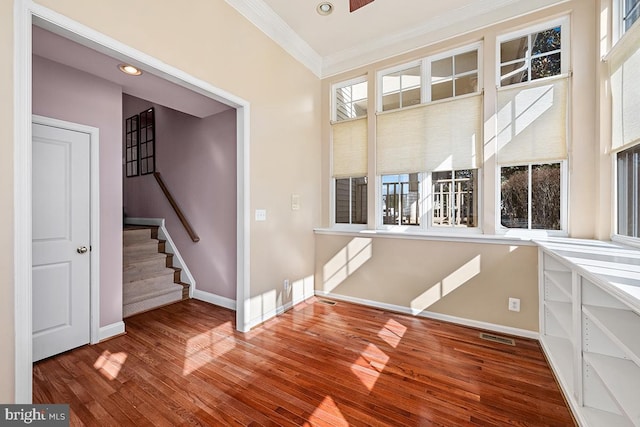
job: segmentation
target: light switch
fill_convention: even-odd
[[[255,214],[255,221],[266,221],[266,210],[264,209],[256,209]]]
[[[291,209],[295,211],[298,210],[300,210],[300,195],[298,194],[292,194],[291,197]]]

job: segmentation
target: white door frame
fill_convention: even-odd
[[[247,101],[188,74],[161,61],[29,0],[14,0],[14,190],[14,277],[15,403],[32,403],[32,356],[31,347],[32,331],[31,232],[32,220],[31,215],[32,91],[32,26],[34,22],[46,29],[120,60],[136,65],[172,82],[235,108],[237,112],[237,266],[236,329],[244,332],[249,330],[250,309],[250,184],[249,180],[250,124],[250,105]]]
[[[90,139],[90,239],[89,243],[91,248],[89,252],[90,260],[90,341],[93,344],[98,343],[100,339],[100,215],[99,202],[100,198],[99,161],[99,129],[94,127],[37,115],[32,115],[32,123],[44,125],[78,132],[88,134]]]

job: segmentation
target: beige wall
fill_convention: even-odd
[[[319,226],[320,200],[320,166],[318,160],[320,149],[320,80],[222,0],[195,0],[188,3],[145,0],[115,0],[107,2],[89,2],[82,0],[42,0],[38,3],[250,102],[251,113],[250,130],[250,162],[251,210],[262,208],[267,210],[267,222],[251,223],[251,293],[253,300],[251,318],[258,319],[291,299],[282,290],[283,279],[295,280],[313,276],[314,227]],[[0,91],[3,95],[0,118],[0,143],[3,154],[0,158],[0,196],[4,202],[0,206],[0,260],[5,274],[0,282],[0,339],[0,402],[13,401],[13,284],[10,278],[13,264],[12,245],[12,149],[13,139],[11,102],[13,57],[12,25],[13,19],[12,2],[3,0],[0,4],[0,55],[5,59],[0,65]],[[291,211],[291,193],[300,195],[300,210]]]
[[[598,147],[596,124],[597,83],[596,66],[596,0],[575,0],[405,54],[323,80],[322,85],[323,108],[322,113],[322,224],[326,227],[330,225],[329,126],[329,97],[332,84],[367,74],[369,83],[369,131],[372,136],[375,128],[375,108],[374,89],[376,71],[478,41],[483,41],[485,144],[482,195],[482,226],[485,234],[495,234],[496,214],[496,166],[492,149],[496,108],[496,40],[500,35],[565,15],[570,15],[572,84],[571,93],[569,184],[569,232],[572,237],[588,238],[601,237],[598,232],[609,219],[592,215],[598,202],[597,186],[598,176],[594,173]],[[422,241],[374,238],[374,255],[357,273],[347,277],[331,293],[408,307],[420,293],[429,290],[449,274],[467,263],[472,255],[482,259],[481,272],[466,284],[428,307],[428,311],[518,328],[537,330],[537,259],[533,247],[520,247],[512,251],[510,245],[464,244],[441,241]],[[324,290],[326,278],[322,271],[324,264],[339,252],[351,238],[338,235],[316,235],[316,289]],[[507,297],[522,295],[523,310],[517,314],[507,311]],[[374,186],[369,185],[369,218],[374,216]],[[370,153],[374,151],[374,139],[370,136]],[[370,154],[370,165],[375,164],[374,157]],[[370,168],[370,178],[376,173]]]
[[[382,237],[320,235],[316,236],[316,289],[341,296],[396,306],[398,310],[409,309],[414,313],[430,312],[533,331],[538,331],[537,248],[533,246],[483,243],[451,242],[440,242]],[[521,312],[510,312],[507,307],[509,297],[519,298],[521,302]]]
[[[88,2],[80,0],[40,0],[41,4],[229,92],[251,102],[251,136],[250,159],[251,210],[267,209],[267,222],[251,223],[251,295],[256,302],[251,307],[251,319],[255,319],[287,302],[291,298],[283,293],[282,284],[285,278],[292,280],[313,275],[313,227],[319,224],[319,205],[320,167],[317,161],[319,154],[319,132],[320,80],[222,0],[198,0],[184,4],[163,2],[161,6],[154,0],[118,0],[106,2]],[[300,194],[301,210],[291,211],[291,193]]]
[[[6,1],[0,3],[0,54],[4,59],[0,64],[0,134],[0,197],[1,201],[0,206],[0,271],[4,271],[0,278],[0,344],[0,398],[0,402],[14,402],[14,396],[13,388],[14,382],[14,313],[13,304],[14,300],[13,285],[13,137],[13,64],[10,60],[13,56],[13,11],[12,2]]]

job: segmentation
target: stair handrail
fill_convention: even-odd
[[[200,239],[193,229],[185,216],[164,182],[159,172],[154,172],[153,174],[155,178],[167,199],[193,242],[198,242]]]

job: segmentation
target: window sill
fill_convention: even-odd
[[[545,239],[539,235],[520,235],[516,236],[510,235],[467,234],[455,233],[432,232],[401,230],[384,230],[380,229],[374,230],[369,229],[363,230],[349,230],[338,228],[315,228],[314,233],[320,235],[352,236],[355,237],[375,237],[414,240],[419,240],[449,242],[483,243],[494,244],[536,246],[532,239],[541,240]]]

